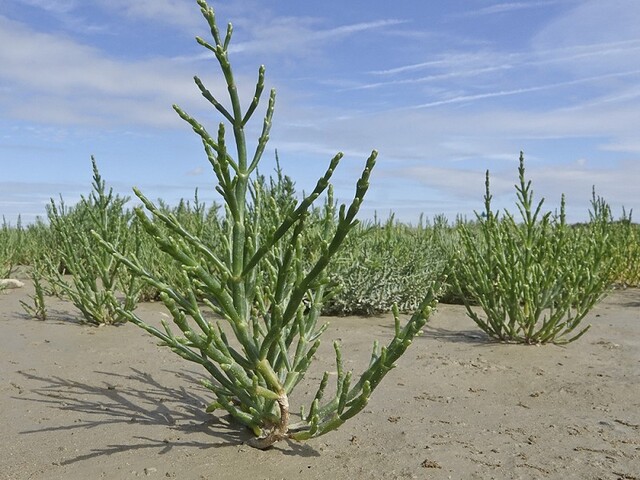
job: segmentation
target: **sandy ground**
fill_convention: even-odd
[[[72,305],[52,300],[49,307],[52,318],[44,322],[26,318],[18,302],[32,292],[30,285],[0,295],[0,479],[128,479],[132,478],[221,479],[628,479],[640,479],[640,290],[615,291],[586,318],[594,326],[580,341],[566,346],[523,346],[490,343],[459,306],[440,305],[422,338],[418,339],[374,393],[366,409],[335,432],[302,444],[282,442],[266,452],[243,445],[248,433],[222,416],[207,415],[202,408],[212,397],[196,383],[201,370],[155,344],[154,339],[133,325],[97,328],[79,324]],[[387,341],[392,335],[391,317],[367,318],[333,318],[307,385],[299,386],[301,399],[314,392],[323,369],[333,370],[330,338],[341,338],[348,366],[359,372],[368,358],[373,340]],[[158,317],[159,305],[142,305],[139,310],[150,319]],[[291,407],[300,408],[294,393]]]

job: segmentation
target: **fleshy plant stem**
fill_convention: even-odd
[[[217,190],[224,202],[224,214],[220,221],[222,235],[213,243],[187,230],[175,216],[160,209],[138,190],[133,189],[144,205],[135,212],[141,226],[182,273],[180,285],[176,285],[150,270],[134,255],[125,255],[95,232],[95,237],[113,256],[133,273],[158,290],[180,334],[176,334],[165,321],[160,329],[147,323],[131,311],[119,310],[127,319],[158,338],[179,356],[203,366],[210,376],[202,382],[216,397],[207,410],[225,409],[234,419],[250,428],[255,436],[248,444],[258,448],[266,448],[283,439],[305,440],[334,430],[364,408],[372,392],[425,324],[436,300],[432,289],[406,325],[401,328],[399,314],[395,311],[395,335],[387,347],[374,346],[370,364],[357,381],[352,382],[353,372],[344,372],[340,346],[335,344],[338,379],[333,395],[324,400],[329,374],[325,374],[308,412],[302,409],[300,423],[290,424],[291,394],[303,378],[313,360],[326,325],[319,324],[319,316],[329,282],[327,268],[349,233],[357,224],[356,216],[369,186],[369,178],[376,161],[377,151],[371,153],[357,182],[353,199],[336,210],[330,180],[343,155],[338,152],[313,190],[298,201],[290,201],[292,194],[286,178],[280,174],[269,186],[255,174],[269,138],[276,98],[275,90],[271,90],[257,145],[250,156],[245,136],[245,127],[257,110],[264,87],[265,68],[260,66],[253,99],[246,110],[242,110],[238,90],[228,57],[233,28],[230,23],[223,38],[218,29],[214,10],[203,0],[197,2],[210,28],[213,43],[197,38],[197,42],[214,54],[226,83],[230,107],[225,107],[197,76],[194,81],[203,96],[232,128],[235,147],[235,160],[227,148],[225,123],[219,123],[215,137],[203,125],[179,107],[173,107],[199,137],[217,180]],[[317,200],[326,194],[325,209],[314,209]]]

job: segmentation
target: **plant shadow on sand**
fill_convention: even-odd
[[[121,327],[127,324],[127,322],[121,322],[105,325],[106,324],[95,325],[83,319],[80,313],[71,312],[68,310],[47,308],[47,316],[46,320],[42,320],[24,312],[16,312],[16,315],[25,320],[38,322],[42,322],[44,321],[51,324],[71,324],[85,328],[90,327],[95,327],[97,328],[105,326],[112,327]]]
[[[625,303],[621,303],[621,306],[627,308],[636,308],[640,307],[640,300],[633,300]]]
[[[615,286],[608,292],[607,297],[613,297],[615,302],[619,307],[628,308],[635,308],[640,307],[640,289],[636,286],[629,287],[625,286]]]
[[[489,346],[499,342],[489,336],[479,329],[462,329],[437,327],[428,322],[423,328],[423,333],[413,341],[429,339],[445,342],[456,343],[466,343],[478,346]],[[384,325],[383,328],[390,330],[395,329],[394,325]]]
[[[46,378],[24,372],[18,372],[29,381],[43,383],[42,387],[29,389],[33,396],[22,395],[14,399],[47,404],[52,408],[80,413],[85,417],[64,425],[41,428],[20,432],[24,434],[35,434],[48,431],[61,432],[83,429],[92,429],[115,424],[141,424],[167,426],[179,436],[159,439],[139,435],[131,437],[138,443],[112,444],[64,461],[61,465],[70,464],[106,455],[141,449],[158,449],[158,454],[164,454],[176,447],[186,447],[203,449],[238,446],[243,444],[252,437],[251,433],[226,415],[220,417],[204,412],[208,399],[187,390],[183,387],[168,387],[159,383],[149,374],[131,367],[131,375],[99,371],[93,372],[104,379],[100,383],[90,384],[57,377]],[[283,454],[307,457],[320,455],[312,447],[294,442],[288,442],[289,446],[276,444],[273,448],[281,450]],[[204,434],[212,437],[212,442],[182,440],[181,435]],[[187,381],[192,384],[199,381],[194,374],[183,372],[164,371]]]
[[[440,327],[435,327],[428,324],[423,328],[424,332],[422,337],[428,337],[440,341],[444,341],[454,343],[466,343],[481,346],[487,346],[498,343],[493,339],[480,330],[452,330]]]

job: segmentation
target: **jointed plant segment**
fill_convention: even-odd
[[[174,216],[159,209],[139,191],[135,191],[152,218],[147,217],[141,208],[136,211],[137,218],[162,250],[180,266],[183,279],[179,287],[152,273],[133,255],[123,255],[109,242],[96,236],[112,255],[156,288],[181,334],[175,333],[166,322],[161,330],[142,321],[134,312],[121,310],[124,316],[160,339],[178,355],[203,366],[211,376],[204,383],[217,397],[208,410],[223,409],[254,431],[253,447],[265,448],[282,439],[303,440],[329,432],[363,409],[371,393],[420,331],[435,303],[434,296],[431,291],[406,325],[401,327],[397,312],[394,338],[387,347],[374,346],[369,366],[358,380],[343,368],[340,345],[336,343],[337,381],[334,393],[326,399],[329,374],[325,374],[309,409],[301,411],[300,422],[290,422],[290,395],[309,367],[326,326],[317,324],[327,285],[326,267],[356,223],[355,218],[368,187],[377,152],[372,152],[357,184],[354,198],[348,206],[342,204],[337,213],[330,192],[330,179],[343,154],[337,154],[311,193],[296,204],[278,201],[285,179],[280,176],[270,185],[253,178],[268,140],[275,103],[275,90],[271,91],[260,137],[254,152],[250,155],[245,137],[245,126],[255,112],[264,88],[264,67],[260,67],[254,97],[247,110],[243,111],[228,56],[232,28],[230,23],[223,38],[218,31],[214,12],[204,0],[197,0],[215,41],[196,40],[216,56],[228,88],[230,108],[224,107],[196,76],[195,82],[203,95],[231,126],[235,145],[235,159],[228,150],[225,124],[220,122],[216,136],[209,134],[203,125],[175,105],[175,110],[199,136],[217,179],[217,189],[224,201],[221,240],[215,245],[187,230]],[[305,251],[304,239],[313,234],[321,235],[316,251]],[[324,209],[312,210],[313,203],[329,188],[329,196]],[[205,310],[212,312],[218,319],[205,316]],[[309,225],[311,213],[317,218]]]
[[[531,182],[525,180],[524,156],[520,154],[519,183],[516,187],[521,224],[507,211],[502,219],[492,210],[488,171],[486,177],[485,211],[477,217],[479,231],[474,231],[467,225],[461,225],[462,249],[454,265],[454,282],[460,296],[465,299],[468,315],[489,335],[499,340],[523,343],[566,343],[576,340],[590,328],[577,329],[583,319],[609,288],[613,265],[607,233],[609,224],[609,210],[594,198],[592,220],[587,227],[573,229],[566,224],[564,196],[559,215],[541,214],[543,199],[534,208]],[[471,305],[478,304],[484,312],[483,318]]]

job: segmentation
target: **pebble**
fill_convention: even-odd
[[[0,279],[0,288],[20,288],[24,287],[25,284],[19,280],[15,279]]]

